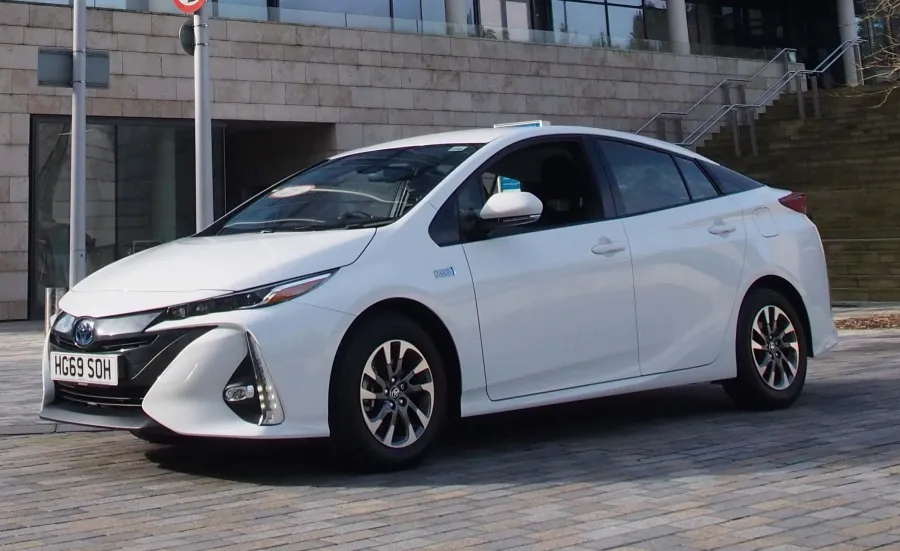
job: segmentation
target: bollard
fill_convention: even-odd
[[[50,329],[54,318],[58,311],[58,305],[59,301],[66,292],[66,289],[61,287],[49,287],[45,289],[45,335],[49,334]]]

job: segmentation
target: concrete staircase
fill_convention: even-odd
[[[884,88],[872,86],[855,90],[823,91],[821,97],[822,118],[814,118],[811,96],[805,93],[807,120],[799,120],[796,94],[787,93],[756,120],[759,157],[752,157],[747,126],[740,127],[741,157],[736,156],[730,127],[726,127],[699,148],[698,152],[772,186],[806,192],[810,217],[818,226],[825,243],[834,302],[900,301],[900,90],[891,94],[885,104],[877,107],[884,99]]]

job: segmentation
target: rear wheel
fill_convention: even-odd
[[[413,467],[423,460],[438,435],[445,420],[447,408],[447,386],[443,359],[432,339],[422,328],[407,317],[391,313],[371,319],[351,336],[335,365],[329,402],[329,419],[333,442],[340,460],[352,469],[371,471],[392,470]]]
[[[774,290],[762,288],[751,291],[742,305],[738,322],[736,344],[737,377],[724,383],[724,389],[739,407],[757,410],[769,410],[787,408],[799,398],[805,383],[807,367],[807,351],[805,329],[793,305],[783,296]]]

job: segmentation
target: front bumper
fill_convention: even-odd
[[[352,320],[350,315],[304,304],[288,302],[271,308],[224,313],[159,324],[127,342],[110,341],[97,344],[106,348],[89,352],[117,351],[121,354],[118,385],[111,387],[84,386],[53,381],[50,376],[49,354],[52,349],[83,353],[59,335],[51,334],[46,341],[43,359],[44,392],[41,417],[53,421],[132,431],[160,428],[182,435],[233,438],[308,438],[328,436],[327,401],[332,362],[341,338]],[[266,383],[277,396],[283,418],[276,419],[277,424],[264,425],[225,402],[222,392],[238,373],[248,373],[252,355],[249,343],[253,343],[255,358],[264,363],[269,379]]]
[[[145,414],[141,409],[127,410],[116,410],[106,411],[101,414],[93,412],[82,406],[61,400],[44,406],[41,411],[40,418],[46,420],[62,423],[109,429],[136,431],[155,428],[160,426]]]

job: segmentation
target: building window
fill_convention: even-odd
[[[325,13],[336,13],[354,15],[390,17],[391,13],[391,4],[389,0],[279,0],[279,7],[285,9]]]
[[[479,0],[480,23],[483,27],[485,37],[490,38],[510,40],[529,40],[531,34],[529,30],[532,28],[530,0]]]
[[[194,132],[191,124],[174,124],[120,122],[110,123],[88,120],[86,136],[86,271],[88,275],[117,260],[148,247],[192,234],[195,230],[195,181]],[[70,123],[61,120],[39,119],[34,122],[32,152],[31,279],[30,284],[31,318],[43,317],[44,289],[48,287],[68,287],[69,257],[70,162],[71,146]],[[214,182],[218,201],[222,199],[222,131],[217,125],[213,130],[214,162]],[[221,215],[223,209],[220,205],[216,214]]]
[[[553,12],[554,20],[558,22],[555,30],[580,36],[574,37],[578,43],[594,43],[598,45],[607,45],[609,32],[606,16],[605,5],[586,2],[572,1],[561,1],[556,3],[560,8],[561,13]]]
[[[639,7],[633,7],[608,5],[607,10],[609,29],[610,42],[613,47],[629,48],[645,40],[646,36],[644,26],[643,10]]]
[[[665,0],[552,0],[553,31],[575,34],[569,40],[582,44],[623,48],[640,48],[640,43],[646,40],[668,41],[668,26]],[[693,3],[687,8],[692,11]]]
[[[665,42],[669,42],[669,32],[667,14],[667,7],[666,0],[647,0],[647,4],[644,11],[644,21],[646,33],[646,38],[650,40]]]

